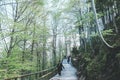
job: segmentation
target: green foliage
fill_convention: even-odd
[[[44,5],[44,4],[43,0],[35,0],[37,1],[33,1],[36,6],[36,4],[39,5]]]
[[[120,61],[120,54],[119,52],[116,56],[116,59],[117,57]]]
[[[79,54],[79,52],[77,48],[77,47],[74,46],[72,52],[75,57]]]
[[[91,80],[96,78],[96,79],[100,76],[98,75],[102,75],[101,74],[104,69],[106,60],[106,54],[103,54],[101,55],[96,56],[96,58],[90,60],[92,61],[87,65],[87,70],[88,74],[87,74],[91,79]]]
[[[108,36],[112,35],[116,35],[114,34],[113,33],[113,29],[108,29],[110,30],[106,30],[102,31],[103,35],[104,36],[110,35]]]
[[[75,3],[75,1],[73,0],[69,0],[69,2],[64,6],[66,6],[63,11],[68,12],[69,12],[71,11],[71,7],[72,9]]]

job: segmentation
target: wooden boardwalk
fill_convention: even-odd
[[[66,68],[62,70],[61,75],[60,77],[57,73],[53,78],[49,79],[51,80],[78,80],[76,75],[76,71],[77,71],[71,64],[70,62],[68,65],[67,60],[68,59],[64,59],[63,62],[63,66]]]

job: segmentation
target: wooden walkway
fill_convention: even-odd
[[[68,59],[64,59],[63,62],[63,66],[66,68],[62,70],[61,75],[60,77],[57,73],[53,78],[49,79],[51,80],[78,80],[76,75],[76,71],[77,71],[71,64],[70,62],[68,65],[67,60]]]

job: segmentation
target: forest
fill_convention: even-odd
[[[18,76],[41,71],[55,67],[59,61],[63,59],[65,55],[71,55],[73,65],[74,65],[77,70],[78,74],[78,78],[84,76],[86,80],[120,80],[120,4],[120,0],[0,0],[0,80],[1,80]],[[31,78],[30,80],[35,80]],[[25,79],[20,79],[23,80]]]

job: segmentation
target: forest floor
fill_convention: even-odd
[[[52,78],[49,80],[78,80],[76,74],[77,71],[71,64],[70,62],[68,65],[67,60],[68,59],[64,59],[63,62],[63,66],[66,68],[61,71],[61,76],[60,76],[57,74]]]

